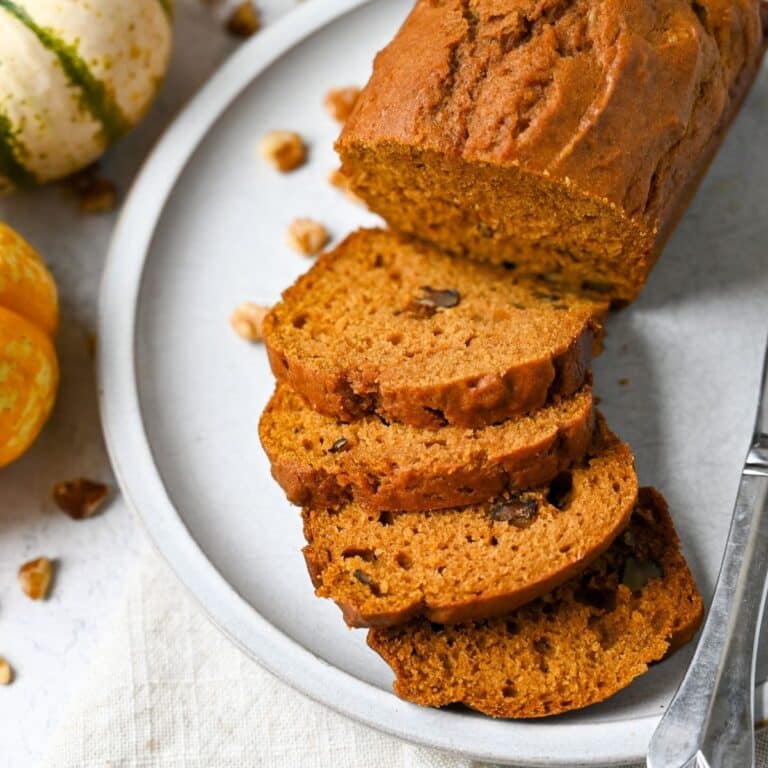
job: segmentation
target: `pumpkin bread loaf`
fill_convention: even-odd
[[[373,74],[336,144],[353,190],[392,226],[430,241],[447,251],[487,261],[514,263],[520,272],[545,274],[549,280],[624,302],[637,296],[673,225],[682,212],[756,74],[766,43],[757,0],[420,0],[393,41],[377,56]]]
[[[590,443],[594,423],[592,390],[588,385],[571,397],[561,398],[533,413],[480,429],[447,426],[437,430],[384,422],[375,416],[368,416],[347,424],[314,411],[288,385],[279,384],[260,421],[261,441],[272,465],[272,473],[293,503],[318,509],[333,508],[354,501],[367,508],[377,510],[430,510],[481,502],[505,492],[512,492],[549,483],[556,475],[582,459]]]
[[[606,553],[581,574],[541,598],[500,619],[442,627],[421,619],[400,627],[370,630],[368,644],[383,657],[396,673],[395,691],[403,698],[422,705],[439,707],[458,702],[495,717],[528,718],[557,714],[599,702],[621,690],[655,663],[691,639],[701,623],[703,603],[679,548],[679,542],[662,496],[651,489],[643,489],[629,528]]]
[[[382,230],[360,230],[323,256],[289,289],[265,319],[263,333],[274,374],[304,396],[317,411],[348,421],[368,414],[421,427],[481,427],[542,406],[553,396],[574,394],[585,382],[593,348],[599,341],[606,304],[552,291],[548,284],[519,282],[511,270],[452,258],[404,236]]]
[[[537,597],[565,581],[606,550],[628,522],[637,499],[637,483],[632,454],[599,420],[593,444],[584,463],[558,476],[549,486],[505,496],[479,505],[427,512],[372,512],[352,502],[338,511],[304,509],[305,559],[318,595],[336,600],[350,626],[391,626],[422,614],[434,622],[457,622],[503,614]]]

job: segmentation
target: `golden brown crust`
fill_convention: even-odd
[[[495,717],[530,718],[556,714],[594,704],[615,694],[643,672],[691,639],[702,621],[703,603],[679,548],[679,542],[662,496],[652,489],[641,489],[638,508],[626,533],[601,557],[582,573],[543,597],[500,619],[442,627],[421,619],[399,627],[370,631],[368,643],[389,663],[396,675],[395,690],[401,697],[426,706],[442,706],[458,702]]]
[[[600,422],[586,461],[544,487],[479,505],[426,512],[372,512],[353,503],[334,511],[305,509],[303,513],[306,544],[304,555],[319,596],[334,598],[351,626],[392,626],[421,614],[437,622],[456,622],[502,614],[539,596],[571,577],[603,552],[626,525],[637,498],[637,482],[631,452]]]
[[[382,230],[360,230],[349,237],[335,250],[325,255],[283,295],[283,299],[266,318],[263,331],[273,372],[308,400],[319,412],[349,421],[374,412],[385,419],[423,427],[458,426],[481,427],[543,406],[553,395],[571,395],[585,383],[593,349],[599,344],[607,303],[556,292],[541,283],[520,282],[506,269],[456,260],[404,236]]]
[[[560,472],[581,461],[589,445],[594,423],[593,398],[590,386],[528,415],[493,426],[471,430],[447,426],[438,431],[395,424],[384,425],[375,415],[347,424],[314,411],[286,385],[279,384],[261,419],[259,432],[275,478],[293,503],[317,509],[334,508],[352,501],[374,510],[430,510],[482,502],[499,494],[547,484]]]
[[[338,149],[354,189],[394,226],[433,241],[448,250],[487,260],[514,260],[530,271],[545,271],[577,286],[582,282],[603,284],[612,298],[633,299],[641,287],[664,241],[758,69],[765,43],[758,0],[660,0],[444,0],[420,0],[394,40],[377,57],[374,72],[339,140]]]

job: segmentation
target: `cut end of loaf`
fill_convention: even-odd
[[[539,599],[499,619],[445,626],[420,619],[399,627],[370,631],[368,644],[382,656],[396,674],[395,690],[401,697],[422,705],[439,707],[458,702],[497,718],[533,718],[562,713],[600,702],[617,693],[656,662],[692,638],[701,622],[704,604],[679,549],[679,542],[663,498],[653,489],[643,489],[629,527],[607,552],[581,574]]]
[[[658,254],[657,232],[642,221],[629,218],[614,205],[582,195],[571,185],[558,184],[540,175],[527,173],[516,166],[502,167],[450,157],[426,149],[398,146],[386,141],[370,147],[351,141],[339,143],[344,172],[358,195],[394,228],[433,243],[447,253],[503,266],[520,277],[543,280],[554,290],[574,292],[618,305],[631,301],[637,297]]]

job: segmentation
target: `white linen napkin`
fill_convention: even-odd
[[[251,661],[213,626],[156,553],[148,549],[126,599],[104,639],[79,696],[60,725],[44,768],[250,768],[254,766],[316,768],[479,768],[478,763],[410,745],[345,718],[302,696]],[[758,736],[758,767],[768,768],[768,739],[764,732]]]
[[[148,549],[124,603],[107,632],[74,705],[62,721],[44,765],[48,768],[243,768],[254,766],[317,768],[406,768],[469,768],[471,762],[412,746],[352,721],[300,695],[251,661],[213,626],[156,553]]]

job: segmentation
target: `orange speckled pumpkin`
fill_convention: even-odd
[[[33,443],[52,410],[58,385],[59,371],[53,340],[58,321],[57,291],[53,279],[42,260],[29,244],[11,229],[0,222],[0,468],[17,458]]]

